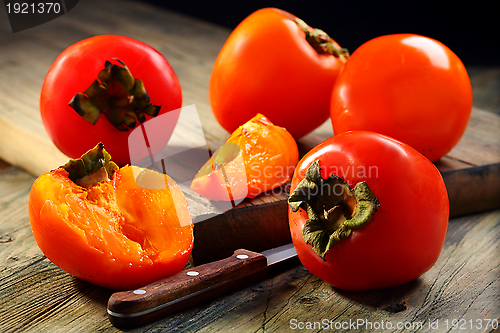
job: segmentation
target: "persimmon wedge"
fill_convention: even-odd
[[[217,201],[240,200],[246,197],[253,198],[262,193],[281,186],[290,180],[298,160],[298,147],[293,137],[285,128],[275,125],[261,113],[257,115],[235,130],[226,141],[211,157],[197,173],[190,187],[199,194],[211,200]]]
[[[100,144],[79,159],[71,160],[66,164],[37,178],[31,189],[29,199],[29,218],[34,237],[40,249],[53,263],[73,276],[100,286],[115,290],[125,290],[137,288],[183,269],[189,257],[193,244],[193,228],[186,198],[180,189],[171,178],[152,170],[129,166],[118,169]]]

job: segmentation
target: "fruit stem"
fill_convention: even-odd
[[[78,159],[72,159],[62,166],[69,174],[69,179],[83,187],[88,188],[102,181],[109,180],[119,168],[115,163],[111,161],[111,156],[104,148],[104,144],[100,143],[98,145],[84,154]]]
[[[113,63],[109,61],[105,62],[104,69],[100,71],[96,79],[83,93],[79,93],[75,95],[69,104],[74,110],[88,122],[94,125],[103,112],[114,127],[121,131],[126,131],[135,127],[137,123],[143,123],[146,119],[145,115],[149,115],[154,117],[158,115],[161,107],[151,104],[150,98],[145,89],[143,82],[139,79],[134,78],[129,70],[124,63],[117,59],[112,59],[119,63]]]
[[[338,58],[342,58],[346,60],[349,58],[349,53],[347,49],[339,47],[323,30],[312,28],[299,18],[295,18],[294,20],[302,31],[306,34],[306,39],[311,46],[320,54],[329,54],[334,56]]]
[[[308,218],[303,227],[302,234],[304,241],[313,247],[314,252],[324,260],[327,254],[337,242],[350,236],[352,229],[358,229],[369,223],[373,218],[380,205],[379,201],[369,187],[366,182],[358,182],[352,190],[345,180],[335,175],[331,175],[324,180],[321,175],[321,168],[317,159],[306,171],[306,176],[289,196],[288,203],[294,213],[301,208],[307,212]]]

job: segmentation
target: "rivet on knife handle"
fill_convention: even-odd
[[[248,285],[249,282],[264,278],[267,273],[267,258],[261,254],[241,249],[235,251],[232,257],[187,269],[136,290],[113,293],[108,302],[108,316],[112,324],[117,327],[137,327],[161,318],[190,306],[218,296],[242,286]]]

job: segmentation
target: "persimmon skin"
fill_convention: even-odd
[[[329,251],[324,260],[314,252],[313,247],[305,242],[302,233],[309,214],[302,208],[295,212],[289,207],[289,222],[291,237],[299,259],[311,273],[338,289],[364,291],[398,286],[418,278],[430,269],[438,259],[444,243],[449,220],[449,202],[446,187],[439,171],[429,160],[408,145],[389,137],[377,133],[362,131],[353,131],[336,135],[322,142],[312,149],[299,161],[291,183],[290,194],[305,177],[310,165],[317,160],[322,169],[321,174],[324,179],[334,174],[342,178],[352,187],[361,182],[366,182],[379,201],[380,205],[372,220],[359,229],[354,229],[349,237],[341,240]],[[317,192],[328,193],[328,187]]]
[[[137,167],[126,166],[116,172],[111,180],[101,182],[87,189],[76,184],[68,178],[68,173],[62,167],[42,175],[33,183],[29,198],[29,218],[34,237],[41,251],[56,265],[71,275],[94,284],[114,290],[128,290],[143,286],[183,269],[189,257],[193,244],[193,228],[186,199],[179,187],[167,176],[169,189],[155,189],[143,188],[137,185],[134,175],[140,172]],[[147,176],[155,171],[147,170],[143,173]]]
[[[108,152],[113,156],[114,162],[121,166],[131,163],[129,152],[128,139],[130,131],[120,131],[113,126],[104,114],[93,125],[85,120],[68,105],[76,94],[84,92],[97,77],[98,73],[103,69],[106,61],[118,59],[128,67],[135,78],[139,79],[143,82],[152,103],[161,106],[159,116],[182,107],[182,93],[180,83],[169,63],[157,50],[142,42],[129,37],[117,35],[97,35],[77,42],[67,48],[55,59],[46,76],[40,94],[40,113],[42,122],[49,136],[62,153],[72,158],[78,158],[98,142],[104,143]],[[169,125],[156,138],[159,147],[163,147],[168,141],[174,127]],[[148,156],[147,152],[140,158]],[[148,120],[154,118],[147,116]]]
[[[217,201],[240,200],[246,197],[254,198],[261,193],[274,189],[288,182],[291,178],[299,157],[298,147],[293,137],[286,129],[275,125],[262,114],[258,114],[235,130],[226,141],[226,142],[199,171],[196,175],[190,188],[208,199]],[[233,151],[236,144],[239,148],[238,152]],[[225,177],[221,171],[224,167]]]
[[[231,33],[219,53],[212,71],[209,84],[209,97],[214,116],[230,134],[260,111],[272,122],[287,129],[292,135],[297,140],[315,129],[328,120],[331,92],[338,75],[347,60],[328,54],[319,54],[307,41],[304,33],[294,20],[296,16],[276,8],[264,8],[256,11],[243,20]],[[332,40],[333,44],[340,49],[339,44]]]
[[[390,136],[411,146],[435,163],[455,147],[461,138],[469,122],[473,101],[472,87],[466,68],[456,54],[445,45],[438,41],[427,37],[413,34],[396,34],[377,37],[365,43],[355,50],[339,75],[333,90],[330,108],[332,125],[335,135],[350,131],[370,131]]]

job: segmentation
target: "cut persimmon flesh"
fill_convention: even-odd
[[[294,139],[286,129],[275,125],[261,113],[257,115],[234,131],[226,141],[211,157],[197,173],[190,187],[199,194],[211,200],[220,201],[233,201],[240,200],[246,197],[253,198],[262,193],[276,188],[286,183],[291,179],[295,167],[298,162],[298,148]]]
[[[110,179],[100,181],[88,187],[80,186],[70,179],[68,171],[62,167],[42,175],[36,180],[31,189],[29,201],[29,213],[31,226],[35,240],[42,251],[52,262],[70,274],[84,280],[110,289],[121,290],[137,288],[179,271],[186,265],[193,245],[193,229],[187,201],[181,190],[170,177],[151,170],[130,166],[126,166],[114,172]]]

